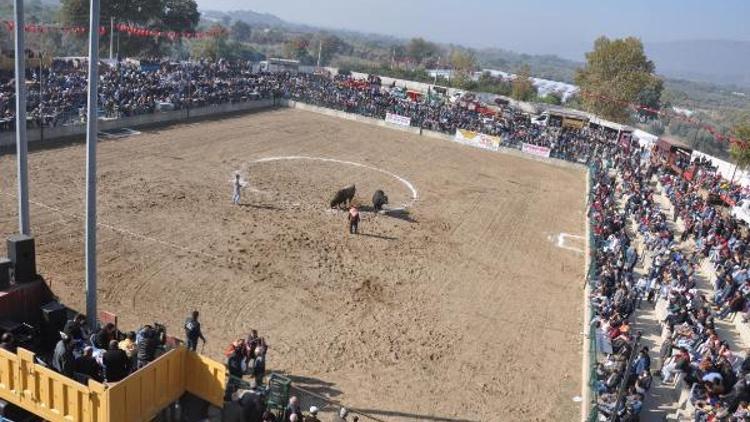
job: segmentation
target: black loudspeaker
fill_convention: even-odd
[[[41,309],[46,326],[52,331],[57,332],[62,331],[67,321],[67,311],[66,307],[58,302],[53,301],[42,306]]]
[[[0,257],[0,290],[7,289],[10,285],[10,272],[12,263],[8,258],[4,257]]]
[[[12,263],[14,275],[14,279],[16,283],[21,283],[30,282],[36,279],[35,245],[33,237],[25,235],[15,235],[8,238],[7,242],[8,256]]]

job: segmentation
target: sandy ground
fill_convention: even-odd
[[[99,275],[100,309],[116,312],[125,327],[161,320],[180,336],[184,319],[193,308],[200,310],[209,342],[204,352],[218,359],[227,343],[254,327],[271,342],[269,368],[293,375],[299,384],[384,420],[446,421],[576,420],[580,407],[570,399],[580,393],[580,335],[583,254],[556,246],[559,232],[583,236],[585,173],[296,110],[282,110],[153,130],[127,139],[99,143]],[[84,146],[76,145],[30,154],[32,232],[36,235],[39,270],[68,305],[84,309],[83,264]],[[399,218],[365,213],[359,237],[346,233],[345,213],[326,209],[333,191],[356,182],[359,202],[368,205],[374,189],[383,188],[394,206],[411,205],[410,214]],[[0,158],[0,233],[5,237],[16,230],[14,156]],[[332,158],[359,163],[393,173],[413,184],[419,196],[412,205],[410,189],[389,174],[346,164],[308,160],[254,162],[262,158],[288,155]],[[240,207],[231,205],[231,180],[236,169],[250,182]]]

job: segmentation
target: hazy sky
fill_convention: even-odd
[[[583,59],[582,54],[597,36],[604,34],[611,36],[636,35],[647,41],[663,41],[705,39],[750,40],[750,26],[747,22],[750,12],[750,0],[465,0],[197,0],[200,8],[227,11],[245,9],[274,14],[285,20],[298,23],[387,34],[403,37],[419,36],[446,43],[450,42],[477,47],[493,46],[529,53],[554,53],[571,58]]]

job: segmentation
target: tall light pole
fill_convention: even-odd
[[[85,249],[86,293],[86,311],[88,323],[91,329],[96,328],[97,310],[96,222],[96,159],[97,137],[97,102],[98,98],[97,87],[98,77],[100,0],[90,0],[89,58],[88,65],[88,95],[86,153],[86,182]]]
[[[109,48],[109,56],[110,62],[114,57],[113,53],[114,47],[114,16],[110,17],[110,28],[109,39],[110,43]]]
[[[29,209],[28,178],[27,157],[28,153],[26,131],[26,102],[25,69],[24,11],[23,0],[14,0],[15,22],[15,66],[16,110],[16,140],[17,162],[18,202],[19,230],[21,235],[30,235]]]

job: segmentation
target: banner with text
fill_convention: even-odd
[[[522,152],[529,154],[546,158],[549,158],[551,150],[549,148],[525,143],[522,143]]]
[[[490,150],[497,151],[502,141],[500,137],[493,136],[462,129],[456,129],[455,140],[460,143],[466,144]]]
[[[387,113],[386,116],[385,120],[386,122],[391,124],[409,127],[411,122],[410,118],[395,114]]]

